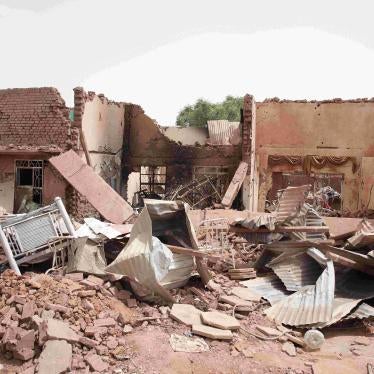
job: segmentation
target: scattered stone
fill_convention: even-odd
[[[129,359],[129,357],[124,346],[120,345],[119,345],[111,352],[114,357],[118,360],[125,360]]]
[[[79,336],[70,328],[68,323],[59,320],[53,319],[49,319],[42,322],[39,327],[39,341],[41,344],[46,341],[52,339],[61,340],[65,340],[69,342],[79,342]]]
[[[87,281],[91,282],[99,286],[102,286],[104,284],[104,280],[100,278],[93,275],[89,275],[87,278]]]
[[[172,348],[175,352],[190,352],[194,353],[199,352],[209,351],[209,347],[208,345],[203,339],[199,338],[195,338],[184,336],[185,335],[172,334],[169,340],[170,344]]]
[[[200,324],[198,325],[193,325],[192,327],[192,331],[194,334],[202,336],[213,339],[226,340],[232,340],[233,336],[231,331],[229,330],[224,330],[213,327]]]
[[[70,274],[65,274],[65,277],[73,281],[79,282],[79,281],[83,280],[83,273],[68,273]]]
[[[24,348],[24,349],[17,350],[13,352],[13,356],[16,360],[17,359],[24,361],[27,361],[34,357],[35,353],[35,351],[31,349]]]
[[[201,314],[201,318],[204,323],[210,326],[211,326],[225,330],[235,330],[240,328],[240,324],[238,320],[237,319],[233,317],[217,311],[212,311],[214,312],[205,312]]]
[[[95,340],[85,337],[80,336],[79,339],[79,343],[83,344],[84,345],[89,347],[94,348],[98,345],[98,342]]]
[[[123,331],[125,334],[129,333],[133,331],[133,327],[132,326],[127,324],[127,325],[124,326]]]
[[[64,313],[68,313],[70,310],[71,309],[62,305],[49,303],[46,303],[46,308],[57,312]]]
[[[85,330],[85,335],[90,336],[95,336],[96,334],[98,335],[105,334],[109,331],[108,330],[106,327],[96,326],[87,326]]]
[[[370,340],[367,338],[361,337],[363,338],[357,338],[353,341],[352,345],[357,345],[370,346],[371,344]]]
[[[295,346],[292,342],[286,341],[288,342],[283,343],[282,347],[282,351],[288,354],[288,355],[293,357],[296,356],[296,351]]]
[[[36,306],[34,302],[30,301],[32,302],[27,302],[23,307],[21,318],[23,321],[33,317],[33,314],[34,316],[36,310]]]
[[[179,322],[183,323],[190,326],[195,325],[202,324],[201,317],[202,312],[196,308],[192,305],[188,304],[173,304],[170,314],[171,317]]]
[[[129,308],[133,308],[137,306],[137,302],[136,299],[130,298],[126,300],[126,303]]]
[[[282,336],[283,334],[284,333],[276,329],[269,327],[260,325],[256,325],[256,329],[260,331],[262,333],[270,337]]]
[[[116,325],[116,321],[112,318],[103,318],[101,319],[96,319],[94,322],[94,326],[99,327],[115,326]]]
[[[89,301],[87,299],[83,299],[82,304],[83,308],[84,308],[89,311],[92,310],[94,310],[95,309],[93,304]]]
[[[70,371],[71,367],[72,359],[72,346],[65,341],[61,340],[51,340],[46,342],[43,350],[39,358],[39,367],[38,374],[55,374],[64,373]]]
[[[111,350],[115,349],[119,344],[117,340],[114,338],[112,337],[108,339],[106,343],[106,346]]]
[[[77,296],[82,297],[86,297],[95,296],[96,294],[96,290],[82,290],[77,292]]]
[[[246,300],[244,300],[234,295],[226,296],[228,295],[221,295],[219,299],[221,302],[234,306],[236,311],[251,311],[253,307],[252,303]]]
[[[86,361],[93,371],[102,372],[106,372],[108,368],[109,364],[105,362],[96,354],[90,354],[92,355],[87,355],[85,358]]]

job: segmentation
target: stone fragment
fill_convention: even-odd
[[[245,287],[234,287],[231,289],[231,293],[236,296],[244,300],[251,301],[260,301],[261,299],[261,295],[256,294],[252,292],[249,288]]]
[[[240,324],[238,320],[237,319],[233,317],[217,311],[213,311],[211,312],[205,312],[201,314],[201,318],[204,323],[210,326],[211,326],[225,330],[235,330],[240,328]]]
[[[42,322],[39,327],[39,341],[41,344],[46,341],[51,339],[60,340],[65,340],[69,342],[79,342],[79,337],[69,326],[66,322],[54,319],[49,319]]]
[[[128,333],[132,332],[133,331],[133,327],[130,325],[128,324],[124,326],[123,331],[125,334]]]
[[[54,318],[55,314],[55,311],[53,310],[43,310],[41,314],[41,318],[44,320],[46,320]]]
[[[49,303],[46,303],[45,305],[47,309],[48,309],[65,314],[66,313],[70,311],[70,308],[66,307],[62,305]]]
[[[17,350],[13,352],[13,356],[16,360],[17,359],[24,361],[27,361],[34,357],[35,353],[35,351],[31,349],[24,348],[24,349]]]
[[[129,308],[132,308],[137,306],[137,302],[136,299],[130,298],[126,300],[126,303]]]
[[[31,287],[36,289],[40,289],[41,288],[41,284],[35,280],[31,278],[31,279],[26,280],[25,283],[25,284],[30,286]]]
[[[89,301],[87,299],[83,299],[82,304],[83,308],[85,308],[87,310],[93,310],[95,309],[93,304]]]
[[[96,352],[100,355],[108,355],[109,353],[108,347],[107,347],[103,345],[97,345],[96,348]]]
[[[81,297],[85,297],[94,296],[96,295],[96,291],[94,290],[82,290],[77,292],[77,296]]]
[[[283,343],[282,347],[282,351],[286,353],[290,356],[292,357],[296,356],[296,351],[295,346],[292,342],[286,341],[288,342]]]
[[[188,304],[173,304],[170,314],[171,317],[179,322],[183,323],[190,326],[195,325],[202,324],[201,317],[202,312],[196,308],[192,305]]]
[[[30,318],[34,315],[36,310],[36,306],[34,302],[32,301],[24,304],[21,317],[21,320],[26,320]]]
[[[97,334],[99,335],[104,334],[105,334],[109,331],[108,330],[106,327],[96,326],[87,326],[85,330],[85,335],[89,336],[93,336]]]
[[[280,331],[276,329],[269,327],[260,325],[256,325],[256,329],[267,336],[272,337],[280,336],[284,334]]]
[[[17,343],[16,348],[18,350],[26,349],[30,349],[32,350],[34,349],[35,337],[35,331],[33,330],[28,330],[30,331],[26,331],[17,339]]]
[[[242,299],[234,295],[228,295],[230,296],[225,295],[221,295],[219,299],[220,302],[226,303],[232,306],[235,306],[235,310],[238,311],[251,311],[254,305],[250,302]]]
[[[111,353],[117,360],[125,360],[129,359],[129,357],[127,353],[126,349],[124,346],[120,345],[121,346],[117,346]]]
[[[94,326],[101,327],[111,326],[115,326],[116,325],[116,321],[112,318],[104,318],[100,319],[96,319],[94,322]]]
[[[71,280],[79,282],[79,281],[83,280],[83,273],[68,273],[70,274],[66,274],[65,277]]]
[[[80,336],[79,338],[79,342],[84,345],[92,348],[96,347],[98,344],[99,343],[95,340],[85,337]]]
[[[99,355],[95,354],[89,354],[91,355],[87,355],[85,358],[86,361],[93,371],[96,371],[100,373],[102,372],[106,372],[108,368],[109,365],[101,359]]]
[[[99,286],[102,286],[104,284],[104,280],[100,278],[93,275],[89,275],[87,278],[88,281],[93,283]]]
[[[46,342],[43,350],[39,358],[39,367],[38,374],[57,374],[62,373],[69,372],[71,368],[72,358],[72,346],[65,341],[57,340],[51,340]]]
[[[226,340],[232,340],[233,336],[231,330],[224,330],[213,327],[200,324],[198,325],[193,325],[192,327],[192,331],[194,334],[202,336],[213,339]]]
[[[107,340],[106,345],[109,349],[113,350],[114,349],[118,346],[118,342],[117,339],[111,337]]]

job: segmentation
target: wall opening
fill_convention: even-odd
[[[313,201],[314,206],[323,213],[323,211],[340,210],[342,209],[342,200],[343,190],[344,174],[312,173],[308,175],[300,172],[291,173],[287,172],[272,172],[272,185],[270,190],[268,191],[266,199],[266,210],[271,210],[277,198],[277,194],[278,190],[282,190],[289,186],[295,187],[308,184],[312,186],[311,188],[312,196],[310,197]]]
[[[14,206],[14,210],[16,213],[19,209],[24,199],[27,198],[34,203],[42,206],[43,198],[43,174],[44,160],[16,160],[15,164],[16,172],[15,187]]]

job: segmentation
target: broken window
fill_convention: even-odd
[[[16,160],[16,194],[20,194],[28,188],[32,189],[32,196],[34,202],[38,204],[42,204],[43,177],[43,168],[44,160]]]
[[[140,192],[144,192],[147,196],[148,193],[152,199],[152,194],[155,197],[164,197],[166,188],[166,166],[142,166],[140,172]]]

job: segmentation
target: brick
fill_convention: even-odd
[[[69,312],[70,310],[70,308],[57,304],[47,303],[45,305],[47,309],[53,310],[54,311],[59,312],[64,314]]]
[[[94,354],[92,355],[87,355],[85,359],[86,361],[93,371],[96,371],[100,373],[105,372],[106,372],[109,366],[108,363],[104,362],[98,355]]]
[[[112,318],[105,318],[101,319],[96,319],[94,322],[94,326],[101,327],[111,326],[115,326],[116,325],[116,321]]]
[[[94,348],[98,345],[98,342],[95,340],[85,337],[80,336],[79,339],[79,343],[83,344],[84,345],[89,347]]]
[[[26,302],[28,303],[24,304],[21,317],[21,320],[25,320],[30,318],[35,314],[36,306],[34,302]]]
[[[94,326],[87,326],[85,330],[85,335],[89,336],[93,336],[97,334],[99,335],[106,334],[107,334],[108,330],[106,327]]]
[[[104,284],[104,280],[100,278],[93,275],[89,275],[87,278],[87,281],[91,282],[99,286],[102,286]]]
[[[35,351],[30,349],[20,349],[22,350],[17,350],[14,352],[13,353],[14,358],[24,361],[27,361],[34,357],[35,353]],[[40,374],[40,371],[39,372]]]
[[[137,306],[137,302],[136,299],[130,299],[132,298],[126,300],[127,307],[128,306],[130,308],[136,307]]]
[[[81,297],[85,297],[94,296],[96,295],[96,291],[94,290],[82,290],[77,292],[77,296]]]

